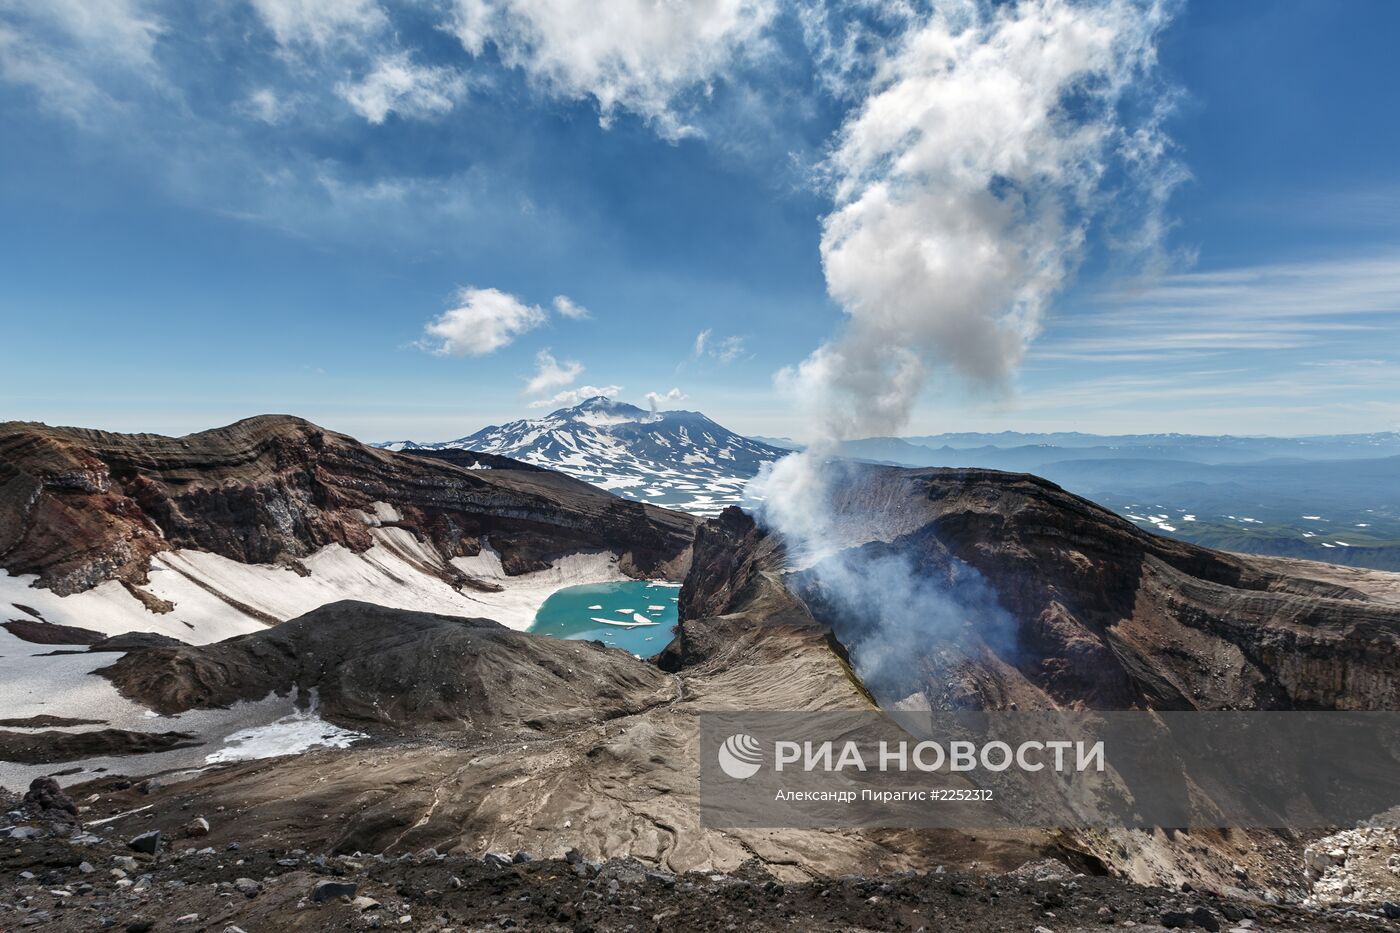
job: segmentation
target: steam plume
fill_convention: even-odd
[[[1137,107],[1138,93],[1154,83],[1155,41],[1169,15],[1156,0],[1024,0],[999,6],[970,2],[946,4],[910,28],[876,69],[869,94],[843,124],[826,165],[836,205],[823,220],[821,250],[828,291],[848,315],[843,331],[777,379],[807,410],[818,436],[808,449],[769,466],[749,486],[761,523],[781,533],[827,605],[865,614],[852,655],[862,676],[887,680],[888,661],[908,658],[913,643],[944,645],[970,617],[1003,629],[1010,621],[972,568],[953,562],[955,586],[933,579],[908,559],[844,546],[832,507],[833,484],[847,481],[832,459],[841,441],[873,434],[896,434],[906,423],[931,367],[947,368],[973,387],[1004,388],[1039,330],[1046,306],[1074,275],[1090,226],[1108,205],[1134,208],[1143,232],[1115,239],[1149,249],[1163,228],[1163,204],[1183,173],[1172,162],[1160,125],[1164,106]]]
[[[930,365],[943,365],[976,386],[1002,387],[1018,365],[1050,299],[1064,286],[1078,264],[1088,227],[1107,202],[1105,179],[1113,175],[1118,198],[1142,201],[1141,229],[1159,232],[1161,205],[1180,173],[1171,164],[1160,128],[1161,108],[1148,108],[1136,122],[1127,114],[1130,92],[1153,79],[1156,37],[1167,17],[1161,5],[1119,0],[1073,4],[1064,0],[1028,0],[994,9],[973,3],[951,4],[911,29],[878,69],[872,91],[841,128],[828,164],[836,207],[823,221],[821,250],[828,291],[849,316],[845,332],[779,378],[812,406],[822,437],[841,441],[861,433],[894,433],[906,423]]]

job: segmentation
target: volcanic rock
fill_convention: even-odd
[[[159,850],[161,841],[161,830],[153,830],[139,835],[131,839],[128,843],[128,847],[134,851],[153,856]]]
[[[66,795],[57,781],[50,777],[41,777],[33,779],[22,801],[22,807],[26,814],[36,820],[44,821],[57,827],[75,827],[79,826],[77,805]]]
[[[509,575],[544,569],[562,555],[609,549],[622,556],[622,570],[651,577],[682,573],[694,523],[690,517],[622,499],[562,475],[528,468],[471,470],[442,459],[381,451],[294,417],[267,415],[182,438],[121,434],[20,422],[0,423],[0,561],[11,574],[38,574],[40,584],[62,594],[84,591],[106,580],[145,584],[150,556],[175,547],[202,550],[245,563],[292,563],[331,543],[361,553],[373,543],[364,516],[376,501],[390,504],[402,515],[396,525],[410,529],[445,557],[477,554],[487,534]]]
[[[0,727],[9,728],[15,728],[40,729],[44,728],[103,724],[105,720],[85,719],[53,716],[46,714],[29,717],[0,719]]]
[[[179,639],[153,632],[129,632],[103,638],[87,647],[89,652],[98,653],[106,652],[123,653],[151,648],[172,647],[184,644]]]
[[[48,730],[40,732],[20,732],[0,731],[0,761],[10,761],[28,764],[44,764],[101,757],[145,754],[201,745],[201,741],[191,734],[180,732],[149,733],[115,729],[80,732],[64,732]]]
[[[211,645],[156,649],[129,654],[97,672],[111,679],[125,696],[166,715],[194,708],[220,707],[267,696],[270,692],[318,694],[321,713],[333,721],[433,733],[525,728],[533,732],[551,731],[636,712],[670,697],[673,689],[663,673],[628,654],[587,643],[521,634],[491,621],[412,612],[349,601],[329,604],[274,628]]]
[[[1009,618],[1011,631],[987,638],[971,623],[954,635],[945,632],[909,656],[903,688],[918,689],[933,708],[1084,707],[1103,709],[1400,709],[1400,604],[1390,574],[1223,553],[1146,533],[1128,521],[1036,477],[989,470],[852,468],[832,493],[833,529],[858,559],[901,559],[934,593],[972,579],[988,599],[968,602],[969,618],[982,623],[999,611]],[[820,565],[786,577],[846,647],[855,652],[872,629],[853,612],[832,612]],[[697,535],[695,566],[715,566],[705,541],[720,530],[738,553],[776,552],[778,546],[710,523]],[[949,650],[952,637],[968,663],[954,674],[931,661]],[[697,608],[704,613],[717,607],[705,586],[696,581]],[[734,552],[722,561],[743,561]]]
[[[351,898],[355,897],[358,887],[356,883],[327,880],[323,880],[316,883],[311,892],[311,897],[313,902],[319,903],[344,897]]]
[[[69,626],[25,619],[18,619],[0,623],[0,626],[19,639],[35,644],[48,645],[89,645],[102,641],[105,636],[101,633],[74,626]]]

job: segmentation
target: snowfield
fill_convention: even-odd
[[[455,588],[423,568],[443,565],[437,553],[403,528],[373,528],[374,545],[359,555],[337,544],[324,547],[302,561],[309,577],[280,566],[241,563],[205,551],[177,550],[158,554],[152,561],[145,590],[176,605],[171,613],[155,614],[118,582],[108,581],[84,593],[62,596],[34,585],[37,577],[0,574],[0,602],[14,618],[22,617],[114,635],[129,632],[155,632],[197,645],[251,632],[300,615],[333,601],[354,599],[396,608],[492,619],[518,631],[528,628],[541,604],[558,589],[578,584],[623,581],[616,554],[586,553],[567,556],[545,571],[514,576],[504,574],[499,555],[487,548],[477,557],[452,559],[451,564],[478,581],[502,588],[499,593]]]

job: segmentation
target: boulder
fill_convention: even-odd
[[[323,880],[316,883],[311,892],[311,898],[313,902],[318,903],[335,900],[342,897],[353,898],[357,892],[357,883],[329,880]]]
[[[51,823],[75,827],[79,824],[77,806],[63,791],[58,782],[53,777],[40,777],[33,780],[22,801],[23,810],[33,818]]]
[[[1191,912],[1191,917],[1196,926],[1211,933],[1218,933],[1221,929],[1221,923],[1212,911],[1205,907],[1199,906]]]
[[[161,840],[161,830],[154,830],[136,836],[128,842],[128,847],[134,851],[150,855],[156,854],[160,848]]]

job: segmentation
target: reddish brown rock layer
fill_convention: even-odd
[[[678,577],[683,571],[693,528],[690,517],[622,499],[559,474],[538,471],[499,457],[485,470],[445,459],[375,450],[348,437],[289,416],[261,416],[183,438],[121,434],[16,422],[0,424],[0,566],[14,574],[38,574],[41,583],[62,595],[82,591],[108,579],[143,584],[151,555],[172,548],[202,549],[245,563],[290,563],[332,543],[360,552],[372,544],[364,513],[375,502],[388,502],[403,516],[398,523],[433,544],[444,557],[476,554],[485,538],[500,552],[508,574],[541,569],[559,556],[581,550],[609,549],[621,554],[627,573]]]

